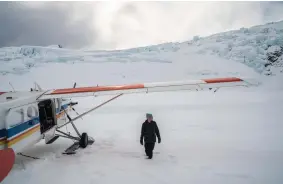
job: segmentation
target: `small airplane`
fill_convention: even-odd
[[[125,94],[138,93],[146,93],[185,90],[199,91],[207,89],[211,90],[216,89],[214,92],[220,88],[225,87],[231,87],[242,86],[247,87],[257,85],[256,83],[234,77],[228,78],[217,78],[198,80],[175,81],[167,82],[160,82],[137,84],[133,84],[114,86],[76,87],[76,82],[72,88],[47,90],[43,90],[39,85],[35,83],[35,88],[31,88],[30,91],[20,91],[0,92],[0,182],[5,178],[12,169],[15,159],[15,154],[19,154],[33,145],[44,139],[46,144],[52,144],[60,137],[75,140],[74,144],[65,150],[64,154],[74,154],[80,148],[84,148],[94,143],[94,139],[85,132],[81,134],[73,122],[100,107],[112,101]],[[77,102],[72,102],[70,98],[74,97],[97,96],[103,95],[115,95],[115,96],[101,104],[90,109],[82,114],[77,113],[77,117],[71,118],[67,112],[71,110],[75,111],[74,106],[78,104]],[[77,135],[72,135],[59,129],[71,123],[74,130]]]

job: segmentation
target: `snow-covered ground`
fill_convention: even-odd
[[[142,48],[121,51],[104,52],[100,51],[73,51],[65,49],[33,47],[11,48],[2,48],[1,62],[0,91],[12,90],[9,81],[16,90],[29,90],[35,80],[44,89],[71,87],[75,81],[78,86],[120,84],[140,82],[149,82],[234,76],[254,78],[262,83],[259,87],[249,88],[220,89],[215,94],[211,91],[193,92],[188,91],[144,94],[137,94],[125,95],[80,119],[76,123],[80,131],[85,132],[94,137],[96,141],[93,145],[82,150],[75,155],[61,155],[63,151],[73,143],[69,140],[61,139],[50,145],[45,145],[43,141],[24,153],[28,155],[41,158],[37,160],[17,156],[16,163],[12,171],[3,183],[8,184],[83,183],[104,183],[134,183],[138,184],[147,183],[183,183],[264,184],[269,183],[276,184],[283,183],[283,125],[282,120],[283,98],[283,82],[280,72],[273,76],[265,76],[254,67],[229,59],[213,55],[205,55],[195,51],[182,43],[172,48],[173,43],[163,48],[152,50],[158,46],[145,48],[150,50],[137,51]],[[143,147],[139,144],[140,128],[147,112],[151,112],[159,126],[161,133],[162,143],[156,145],[153,161],[145,159]],[[90,97],[73,99],[79,102],[76,110],[81,113],[111,97]],[[34,64],[27,68],[27,63]],[[67,130],[73,131],[68,125]]]

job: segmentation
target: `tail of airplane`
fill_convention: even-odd
[[[15,154],[13,150],[14,149],[9,148],[8,149],[0,150],[0,164],[1,162],[0,167],[0,183],[2,182],[9,173],[11,170],[14,164],[15,158]]]

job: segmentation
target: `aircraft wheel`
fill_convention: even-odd
[[[87,133],[82,133],[82,135],[79,143],[80,145],[80,147],[85,148],[87,147],[88,143],[88,137]]]

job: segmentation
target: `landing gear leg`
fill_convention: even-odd
[[[89,145],[92,145],[94,143],[94,139],[92,137],[88,136],[88,134],[84,132],[85,133],[80,134],[78,130],[73,122],[73,121],[67,113],[65,110],[65,112],[74,129],[77,134],[77,137],[66,133],[61,131],[57,129],[55,130],[60,133],[62,134],[56,134],[56,136],[58,136],[70,139],[75,140],[74,144],[67,148],[63,154],[75,154],[77,149],[81,148],[85,148]]]
[[[98,108],[99,108],[113,100],[123,95],[124,94],[120,94],[104,102],[97,106],[82,114],[73,119],[71,119],[67,112],[64,110],[66,114],[69,121],[63,125],[61,125],[58,127],[57,127],[56,131],[64,135],[55,134],[58,136],[74,140],[76,141],[74,144],[67,149],[66,149],[64,154],[74,154],[77,149],[81,148],[85,148],[89,145],[91,145],[96,141],[91,137],[86,134],[88,133],[84,133],[81,135],[76,127],[73,122],[79,118],[80,118],[86,114],[91,112]],[[78,137],[73,136],[58,130],[69,123],[71,123],[74,129],[78,136]]]
[[[75,140],[74,144],[73,144],[62,153],[65,154],[75,154],[76,152],[76,150],[80,149],[78,148],[83,148],[83,149],[87,147],[88,145],[92,145],[95,142],[93,138],[88,136],[88,134],[87,133],[83,133],[81,137],[75,137],[71,135],[69,135],[59,130],[56,131],[60,133],[64,135],[55,134],[58,136],[70,139]]]

